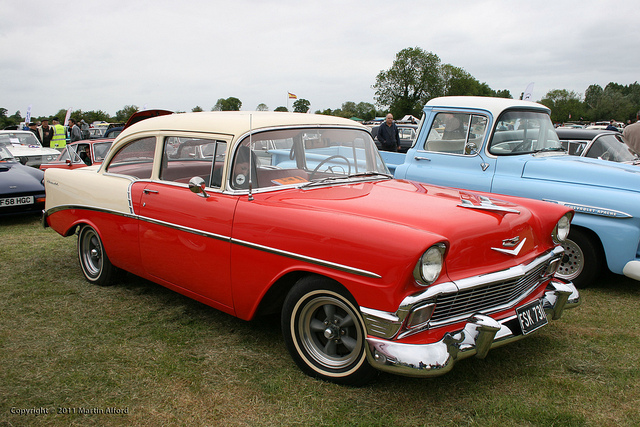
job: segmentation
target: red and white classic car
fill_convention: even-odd
[[[80,265],[87,281],[100,285],[112,284],[123,269],[245,320],[279,311],[285,343],[298,367],[311,376],[345,384],[363,383],[378,369],[408,376],[434,376],[448,372],[456,361],[471,356],[484,357],[491,348],[522,338],[581,302],[574,285],[553,278],[563,253],[560,243],[567,236],[573,212],[563,206],[537,201],[440,187],[391,178],[366,127],[349,120],[329,116],[289,113],[201,112],[152,117],[129,127],[115,140],[102,165],[76,169],[48,169],[45,174],[47,196],[43,222],[65,237],[77,233]]]

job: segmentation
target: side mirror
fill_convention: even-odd
[[[191,178],[188,185],[189,185],[189,189],[194,193],[200,195],[200,196],[205,198],[209,197],[205,190],[206,184],[203,178],[197,176],[192,178]]]
[[[466,145],[465,150],[465,154],[472,155],[474,155],[478,153],[478,149],[477,145],[473,142],[470,142]]]

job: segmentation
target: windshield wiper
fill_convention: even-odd
[[[555,152],[559,151],[566,152],[566,151],[564,148],[560,147],[548,147],[544,148],[533,151],[534,155],[535,153],[548,152]]]
[[[352,174],[348,176],[349,178],[356,177],[363,177],[378,176],[382,176],[391,179],[393,179],[393,175],[390,174],[373,171],[366,171],[368,172],[364,172]]]
[[[388,179],[393,179],[393,176],[389,174],[372,171],[367,171],[369,172],[364,172],[348,175],[334,176],[326,177],[308,182],[302,185],[301,188],[310,187],[318,185],[323,185],[332,182],[343,180],[349,180],[352,178],[356,178],[377,176],[381,176]]]

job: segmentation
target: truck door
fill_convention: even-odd
[[[484,115],[465,112],[446,112],[433,113],[434,117],[428,130],[428,135],[419,137],[414,149],[409,151],[405,178],[432,184],[482,191],[490,191],[495,168],[495,159],[486,155],[483,150],[487,137],[490,119]]]

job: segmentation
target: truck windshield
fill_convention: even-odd
[[[564,151],[552,124],[549,115],[541,112],[510,110],[501,115],[496,123],[494,132],[489,147],[489,153],[497,155],[511,155],[551,151]]]

